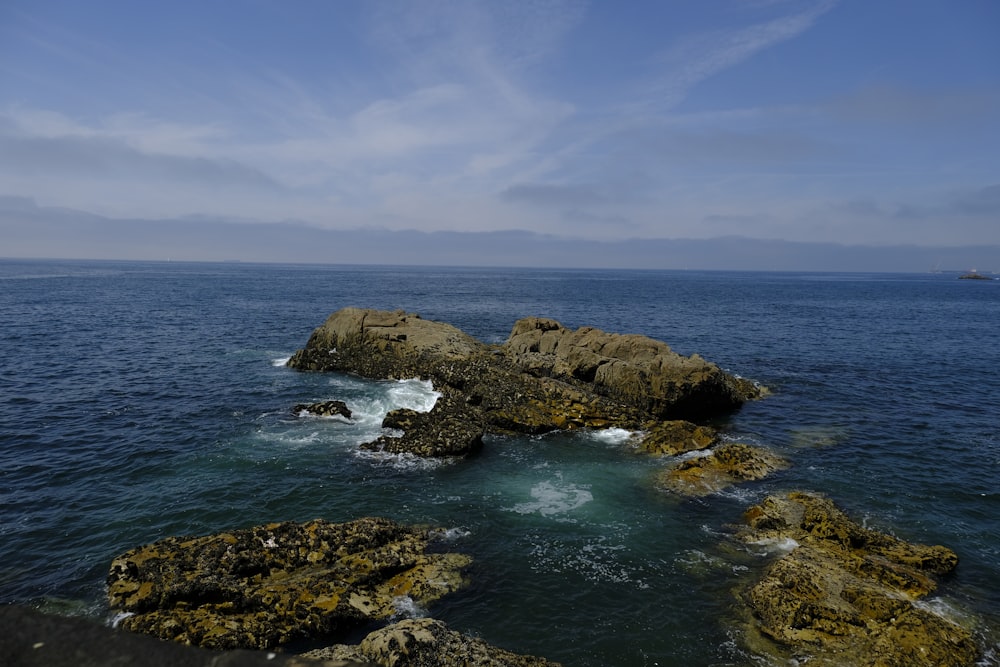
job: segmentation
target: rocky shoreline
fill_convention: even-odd
[[[643,336],[608,333],[588,327],[570,331],[554,320],[532,317],[517,321],[505,343],[487,346],[449,324],[424,320],[417,314],[349,308],[334,312],[287,364],[300,371],[352,373],[369,379],[429,379],[440,396],[430,411],[394,410],[384,418],[387,434],[359,446],[365,449],[430,457],[471,457],[483,448],[488,434],[537,434],[560,430],[622,428],[641,434],[636,454],[664,458],[654,484],[664,492],[696,497],[762,478],[792,464],[765,448],[729,441],[708,423],[768,394],[759,384],[728,374],[697,355],[679,356],[664,343]],[[108,577],[108,605],[121,615],[119,635],[126,630],[216,651],[251,649],[274,651],[298,640],[333,643],[277,664],[428,666],[475,665],[507,666],[556,665],[545,658],[519,655],[451,630],[434,618],[399,619],[402,601],[427,605],[465,586],[470,557],[450,551],[440,529],[370,517],[340,524],[323,521],[275,523],[205,536],[167,538],[126,552],[113,560]],[[958,557],[946,547],[913,545],[857,525],[827,498],[806,491],[771,497],[749,509],[733,536],[742,545],[781,543],[789,547],[755,579],[733,592],[746,617],[745,638],[754,651],[819,665],[938,665],[956,667],[975,664],[979,651],[968,629],[932,613],[920,603],[958,563]],[[350,405],[336,400],[294,406],[293,413],[351,419]],[[374,626],[357,644],[335,643]],[[209,664],[191,653],[186,664]],[[20,643],[21,655],[38,657]],[[22,612],[8,612],[5,623]]]

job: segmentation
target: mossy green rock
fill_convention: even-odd
[[[471,560],[462,554],[429,552],[428,547],[435,533],[430,529],[406,526],[382,518],[366,518],[340,524],[321,521],[276,523],[204,537],[171,537],[130,551],[113,560],[108,578],[108,595],[111,609],[127,614],[120,627],[206,648],[271,648],[297,639],[331,637],[367,621],[388,618],[396,611],[395,602],[404,595],[424,605],[465,585],[461,571]]]

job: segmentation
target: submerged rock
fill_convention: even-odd
[[[428,378],[447,400],[437,417],[424,419],[411,412],[390,415],[388,425],[404,431],[404,438],[382,438],[369,447],[434,456],[472,453],[478,449],[483,432],[540,433],[562,429],[619,427],[637,429],[652,421],[667,419],[698,419],[734,410],[762,392],[752,383],[729,375],[697,356],[682,357],[663,343],[643,336],[611,334],[587,327],[572,331],[549,319],[525,318],[515,324],[507,341],[499,346],[486,345],[446,323],[427,321],[412,313],[345,308],[334,313],[312,333],[305,347],[294,354],[287,365],[300,370],[349,372],[376,379]]]
[[[369,621],[388,618],[396,611],[396,602],[404,596],[425,605],[465,585],[461,570],[471,562],[467,556],[455,553],[433,553],[427,550],[434,533],[429,529],[406,526],[376,517],[338,524],[317,520],[304,523],[283,522],[204,537],[168,538],[127,552],[113,560],[108,578],[108,595],[111,609],[128,614],[119,624],[124,628],[183,643],[210,648],[271,648],[299,639],[329,638]]]
[[[383,667],[531,667],[559,667],[559,663],[536,657],[516,654],[488,644],[480,639],[470,637],[449,629],[443,622],[425,618],[404,620],[371,633],[357,646],[338,645],[305,653],[302,657],[328,660],[367,661]]]
[[[959,562],[955,553],[945,547],[912,544],[857,525],[825,498],[805,493],[792,493],[784,497],[771,496],[745,513],[748,528],[739,533],[744,542],[760,544],[782,541],[797,546],[767,567],[762,577],[740,596],[752,614],[752,630],[790,650],[794,656],[816,665],[963,667],[975,664],[977,649],[969,631],[915,603],[936,589],[935,576],[950,572]]]
[[[737,483],[761,479],[773,472],[787,467],[788,463],[782,458],[767,450],[740,443],[729,443],[717,447],[709,454],[684,460],[662,472],[658,477],[658,483],[663,489],[686,496],[702,496],[711,494]]]

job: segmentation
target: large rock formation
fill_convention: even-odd
[[[919,546],[857,525],[827,499],[806,493],[792,493],[785,497],[771,497],[746,512],[747,529],[741,532],[740,539],[753,544],[783,543],[795,548],[768,566],[761,579],[740,595],[753,615],[752,630],[792,652],[793,657],[821,666],[852,665],[860,667],[963,667],[975,664],[977,649],[969,631],[916,602],[936,589],[935,576],[950,572],[959,562],[955,553],[942,546]]]
[[[475,451],[484,432],[541,433],[558,429],[619,427],[640,428],[652,421],[677,418],[698,419],[734,410],[745,401],[760,396],[760,389],[750,382],[728,375],[696,355],[687,358],[672,352],[666,344],[642,336],[610,334],[589,327],[571,331],[552,320],[526,317],[515,324],[508,340],[501,346],[487,346],[448,324],[428,321],[409,313],[346,308],[332,314],[289,361],[288,366],[302,370],[347,372],[378,379],[427,378],[449,399],[440,419],[419,420],[414,414],[394,415],[387,425],[400,428],[404,423],[421,432],[412,451],[426,455],[448,455]],[[398,450],[407,447],[408,440],[382,438],[372,446]]]
[[[339,645],[307,652],[303,657],[329,660],[368,661],[382,667],[529,667],[559,667],[559,664],[538,657],[516,654],[488,644],[482,640],[453,631],[440,621],[425,618],[405,620],[371,633],[357,646]]]
[[[369,621],[389,618],[396,612],[399,600],[405,596],[423,605],[465,585],[461,572],[471,559],[457,553],[432,553],[427,549],[435,534],[431,529],[406,526],[378,517],[337,524],[317,520],[305,523],[283,522],[204,537],[168,538],[130,551],[113,560],[107,582],[111,609],[127,613],[120,627],[188,644],[211,648],[269,648],[304,638],[328,638]]]

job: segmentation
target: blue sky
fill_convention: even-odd
[[[1000,245],[1000,3],[990,0],[725,0],[626,2],[413,0],[397,2],[332,0],[175,2],[6,0],[0,6],[0,196],[32,198],[39,207],[66,207],[110,218],[220,220],[257,223],[293,220],[324,229],[491,231],[521,229],[581,239],[745,237],[854,244]]]

